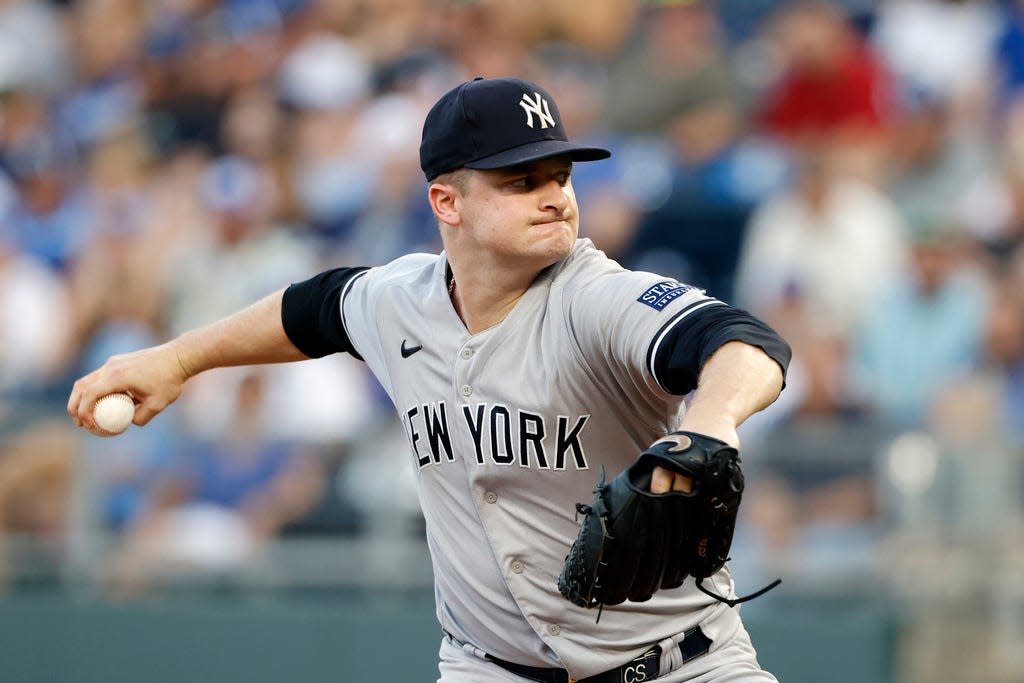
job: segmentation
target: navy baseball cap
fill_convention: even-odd
[[[553,98],[536,84],[516,78],[486,78],[478,77],[456,87],[441,97],[426,116],[420,148],[420,164],[428,182],[443,173],[462,167],[477,169],[495,169],[559,155],[567,155],[574,161],[590,161],[604,159],[612,154],[606,149],[575,144],[569,142]]]

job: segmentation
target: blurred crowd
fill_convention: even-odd
[[[74,432],[63,411],[71,381],[116,354],[163,341],[330,266],[379,264],[405,253],[441,249],[418,165],[418,143],[424,112],[448,87],[473,76],[519,75],[554,92],[570,136],[614,149],[612,160],[574,169],[583,234],[626,266],[675,276],[766,319],[792,343],[794,358],[783,398],[741,432],[752,489],[737,544],[753,567],[813,577],[860,570],[884,574],[884,544],[894,538],[985,540],[1021,518],[1024,428],[1024,2],[972,0],[662,0],[0,0],[0,537],[0,566],[11,572],[18,538],[33,537],[33,559],[61,564],[88,555],[86,539],[112,533],[118,545],[102,562],[123,592],[140,591],[149,572],[180,565],[227,571],[244,565],[268,538],[310,533],[365,534],[382,510],[406,516],[415,534],[415,500],[406,443],[382,392],[358,361],[338,356],[294,365],[214,371],[194,379],[179,402],[146,427],[109,440]]]

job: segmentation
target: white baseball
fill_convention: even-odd
[[[134,417],[135,405],[130,395],[126,393],[115,393],[100,398],[93,407],[93,416],[97,429],[93,432],[101,436],[111,436],[122,433],[131,423]]]

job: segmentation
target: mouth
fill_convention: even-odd
[[[535,221],[531,224],[534,226],[541,226],[552,225],[562,223],[569,224],[569,216],[562,216],[553,219],[547,220],[543,220]]]

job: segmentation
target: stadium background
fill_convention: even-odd
[[[521,75],[555,92],[570,135],[613,148],[613,160],[575,169],[584,235],[628,266],[672,274],[765,318],[790,340],[796,353],[784,397],[741,431],[750,486],[731,563],[741,592],[781,575],[783,587],[742,609],[764,664],[786,682],[999,683],[1024,680],[1024,472],[1024,3],[974,0],[634,2],[623,0],[0,0],[0,678],[13,681],[434,680],[437,642],[429,570],[404,437],[381,391],[355,360],[339,357],[290,366],[213,371],[193,381],[180,401],[146,428],[105,440],[74,430],[63,409],[72,380],[110,355],[165,340],[328,266],[381,263],[400,254],[439,248],[416,157],[421,117],[440,92],[471,75]]]

